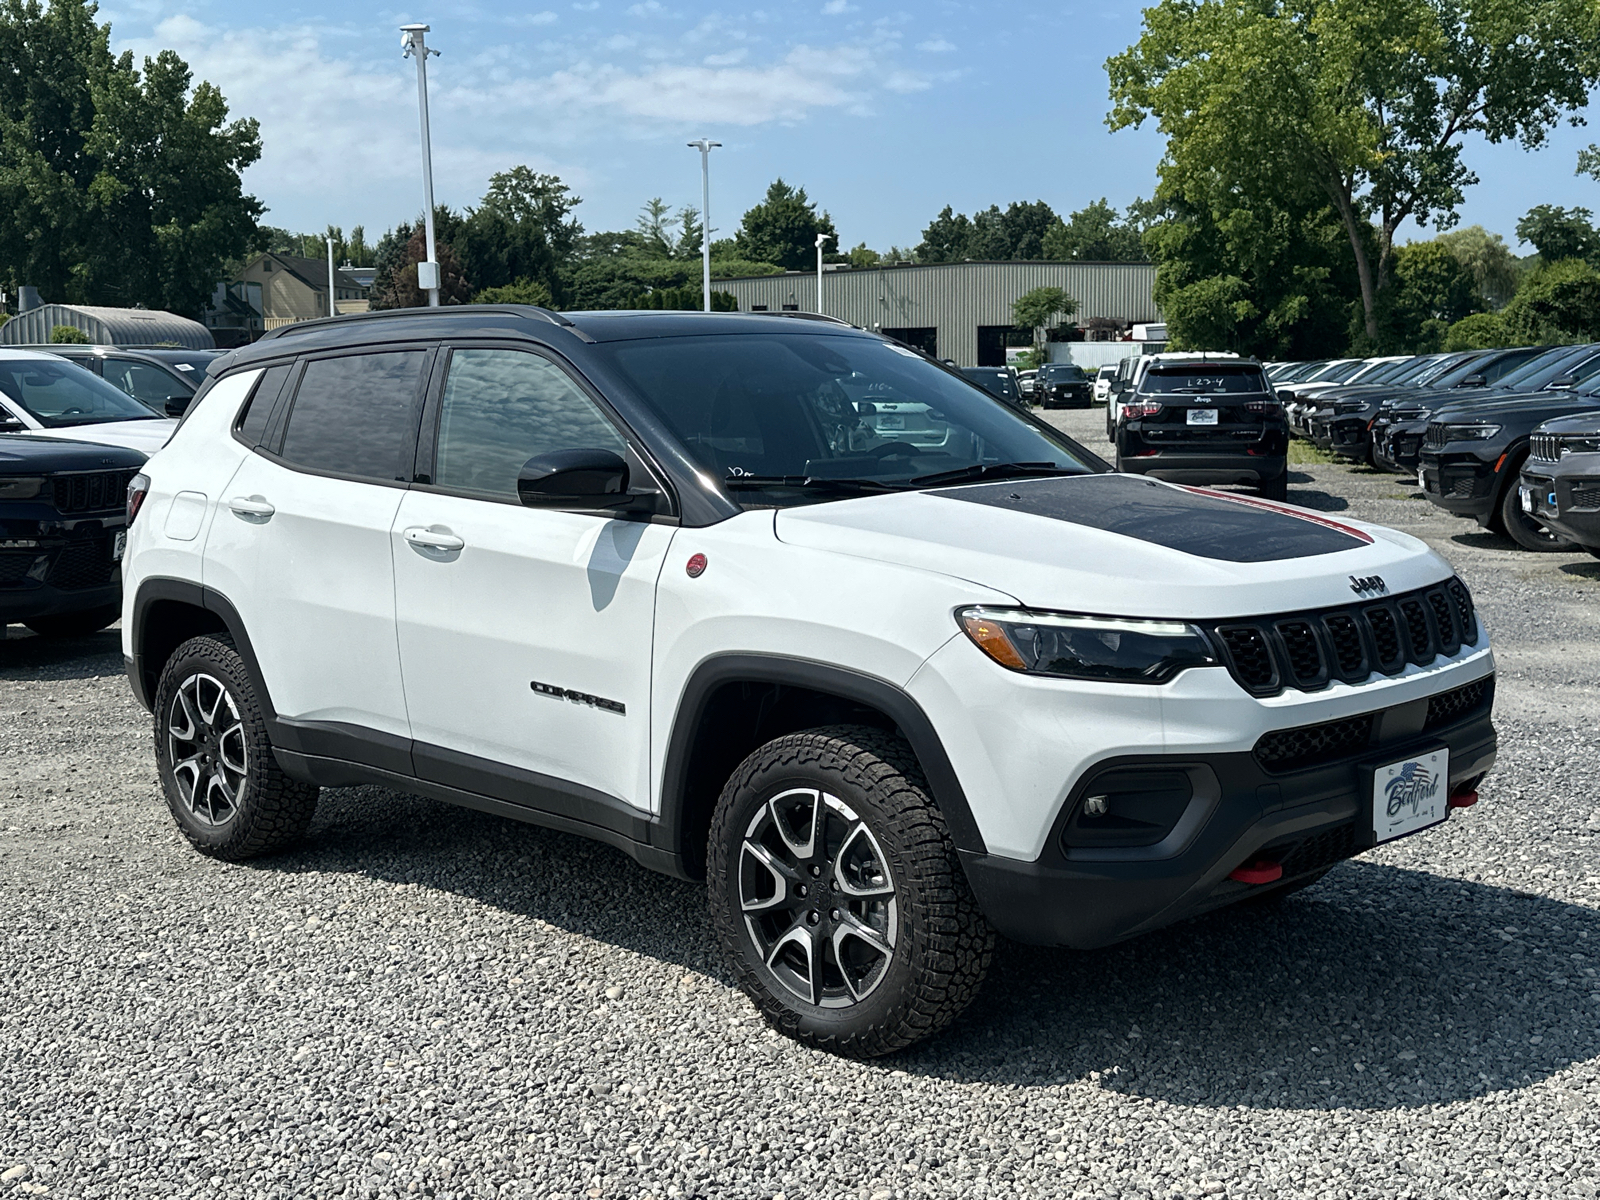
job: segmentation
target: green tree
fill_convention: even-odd
[[[369,302],[373,310],[426,306],[428,297],[418,286],[417,263],[426,259],[426,230],[420,218],[386,233],[380,240],[374,256],[376,271]],[[436,257],[441,273],[440,304],[464,304],[470,302],[474,294],[471,282],[457,256],[453,243],[461,235],[465,224],[462,218],[447,207],[441,206],[435,208]]]
[[[228,121],[228,106],[216,86],[194,80],[185,62],[170,50],[144,60],[140,71],[131,53],[111,55],[109,26],[95,23],[96,6],[86,0],[0,0],[0,178],[0,257],[13,285],[32,282],[50,299],[110,305],[143,305],[198,316],[227,263],[250,250],[263,207],[243,192],[240,172],[260,158],[259,132],[253,120]]]
[[[1600,144],[1593,144],[1579,152],[1576,174],[1587,174],[1600,182]]]
[[[86,332],[74,326],[63,324],[59,324],[52,327],[49,342],[53,344],[90,344],[90,338]]]
[[[554,303],[549,288],[541,282],[521,278],[512,284],[478,291],[472,297],[472,304],[520,304],[548,308]]]
[[[1395,235],[1406,220],[1448,228],[1474,176],[1462,159],[1463,140],[1470,135],[1538,147],[1563,113],[1581,112],[1600,70],[1600,16],[1591,0],[1164,0],[1146,11],[1140,42],[1107,62],[1114,108],[1107,121],[1116,130],[1154,117],[1168,140],[1161,179],[1183,194],[1199,176],[1234,191],[1247,202],[1275,199],[1310,182],[1332,203],[1344,227],[1356,266],[1366,338],[1379,341],[1380,294],[1393,283]]]
[[[1570,209],[1544,204],[1533,207],[1517,224],[1516,232],[1520,241],[1531,244],[1545,264],[1573,258],[1600,260],[1600,232],[1593,223],[1590,210],[1580,207]]]
[[[862,242],[849,251],[848,259],[852,267],[860,269],[876,266],[882,262],[883,258],[879,253],[870,249]]]
[[[1448,249],[1471,275],[1478,294],[1494,309],[1502,308],[1515,292],[1521,273],[1521,267],[1501,235],[1488,233],[1481,225],[1474,225],[1441,234],[1434,240]]]
[[[1040,359],[1046,329],[1059,317],[1072,317],[1077,311],[1077,301],[1060,287],[1038,287],[1027,292],[1013,302],[1012,312],[1015,325],[1033,330],[1035,359]]]
[[[780,178],[770,185],[763,201],[746,212],[734,240],[737,257],[751,261],[772,263],[786,269],[801,270],[815,264],[816,238],[819,233],[830,234],[837,246],[837,235],[831,218],[825,211],[819,214],[803,188],[794,188]]]
[[[956,214],[948,204],[923,232],[923,240],[914,253],[916,261],[925,262],[1039,260],[1047,257],[1046,237],[1061,222],[1049,205],[1042,201],[1013,202],[1003,211],[996,204],[971,216]]]
[[[1136,206],[1130,207],[1127,220],[1123,219],[1104,197],[1073,213],[1063,222],[1058,221],[1044,237],[1044,257],[1055,261],[1136,262],[1149,261],[1142,243],[1142,224],[1135,219]]]
[[[1600,340],[1600,270],[1580,259],[1567,259],[1538,267],[1529,273],[1513,299],[1500,314],[1511,340],[1527,343]]]
[[[1501,316],[1496,313],[1478,313],[1466,317],[1450,326],[1440,348],[1447,352],[1499,348],[1507,345],[1512,339]]]
[[[1395,249],[1395,284],[1385,294],[1381,317],[1383,334],[1379,347],[1385,352],[1430,353],[1440,350],[1445,334],[1455,323],[1485,308],[1471,271],[1463,265],[1449,247],[1435,240],[1405,244]]]
[[[491,175],[489,187],[479,204],[460,219],[458,231],[446,238],[459,258],[463,275],[478,288],[503,287],[525,279],[545,284],[556,301],[564,302],[562,278],[584,230],[571,212],[582,201],[557,177],[520,166]]]

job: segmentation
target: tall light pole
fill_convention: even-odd
[[[709,213],[709,154],[711,149],[720,147],[721,143],[703,137],[687,144],[700,150],[702,161],[702,248],[703,270],[703,311],[711,312],[710,263],[711,228]]]
[[[816,236],[815,243],[817,254],[817,311],[819,315],[823,313],[822,294],[823,264],[823,248],[827,240],[835,235],[820,231]]]
[[[334,251],[332,237],[326,239],[329,292],[329,316],[334,317],[338,315],[336,304],[336,279],[334,261]]]
[[[427,260],[418,264],[418,287],[428,293],[428,305],[436,308],[439,304],[440,271],[436,253],[433,188],[426,74],[426,62],[429,55],[439,55],[438,51],[426,47],[424,35],[431,29],[426,23],[401,26],[403,57],[415,57],[417,69],[425,210],[424,217]]]

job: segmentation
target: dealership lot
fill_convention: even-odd
[[[813,1053],[770,1033],[723,977],[700,889],[648,873],[601,845],[374,788],[327,791],[307,844],[290,854],[235,867],[196,857],[172,828],[153,775],[146,718],[129,697],[114,632],[58,644],[25,638],[0,645],[0,882],[7,919],[0,935],[0,1062],[6,1065],[0,1194],[276,1196],[302,1195],[840,1197],[949,1196],[1590,1196],[1600,1187],[1600,844],[1600,562],[1584,555],[1526,553],[1425,503],[1410,481],[1329,464],[1295,466],[1290,501],[1403,528],[1434,544],[1470,585],[1498,646],[1500,762],[1479,803],[1440,830],[1363,855],[1274,911],[1233,909],[1106,950],[1078,954],[1002,945],[984,997],[949,1034],[897,1057],[864,1064]],[[1051,412],[1049,420],[1103,451],[1102,412]]]

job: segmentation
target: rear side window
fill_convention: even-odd
[[[160,414],[165,416],[165,401],[170,398],[190,395],[193,389],[182,384],[161,367],[139,361],[107,357],[102,364],[103,377],[125,392],[148,405]]]
[[[555,363],[529,352],[495,349],[464,349],[453,352],[441,405],[434,484],[488,498],[518,500],[517,477],[527,459],[557,450],[602,449],[625,453],[624,438],[592,402]]]
[[[262,374],[235,423],[238,438],[247,445],[253,448],[261,444],[276,400],[292,369],[292,363],[267,368]]]
[[[288,418],[281,455],[287,463],[308,469],[381,480],[408,479],[413,447],[414,414],[425,353],[417,350],[317,359],[307,363]]]

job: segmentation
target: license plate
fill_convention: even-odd
[[[1187,418],[1187,424],[1193,426],[1212,426],[1218,424],[1218,412],[1214,409],[1197,409],[1188,409]]]
[[[1375,843],[1382,843],[1429,827],[1445,820],[1448,814],[1448,749],[1439,749],[1375,769],[1373,784],[1373,826]]]
[[[1534,503],[1531,491],[1526,487],[1520,487],[1519,492],[1520,504],[1523,511],[1528,514],[1534,513]]]
[[[905,418],[901,415],[879,415],[876,421],[877,428],[881,429],[900,430],[905,428]]]
[[[124,556],[127,539],[127,535],[126,531],[119,531],[114,535],[113,546],[113,561],[120,562]]]

